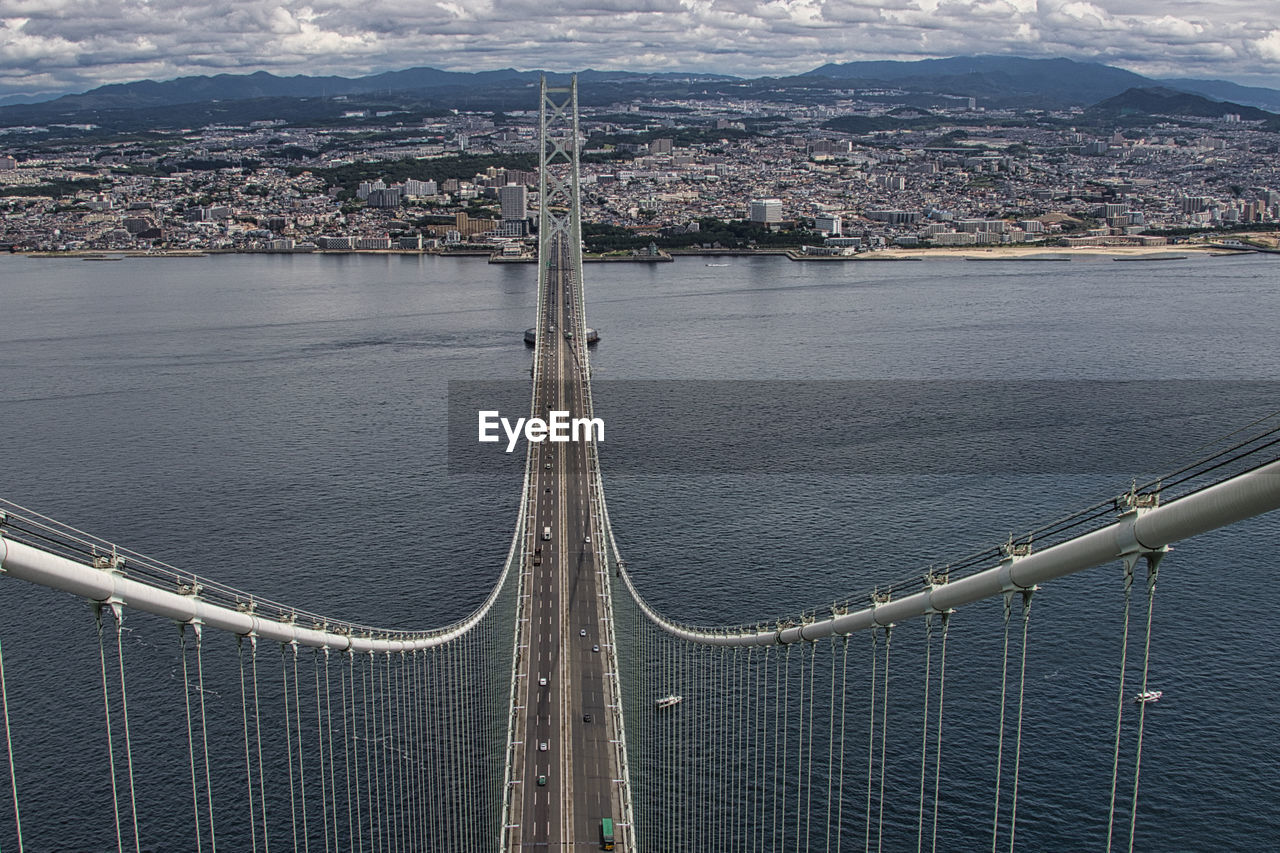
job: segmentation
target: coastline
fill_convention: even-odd
[[[1173,260],[1192,255],[1213,257],[1257,253],[1255,247],[1239,248],[1207,243],[1181,243],[1156,246],[1090,246],[1084,247],[1028,246],[906,248],[891,248],[850,255],[822,255],[804,256],[794,250],[778,249],[680,249],[665,251],[658,256],[612,256],[584,255],[584,262],[660,263],[673,261],[677,257],[786,257],[799,262],[872,262],[876,261],[956,259],[984,261],[1054,261],[1119,259]],[[230,254],[321,255],[428,255],[438,257],[481,258],[494,263],[532,263],[532,258],[495,258],[490,250],[435,251],[431,250],[395,249],[283,251],[214,249],[183,249],[158,251],[100,250],[11,252],[13,255],[32,258],[79,258],[89,260],[108,260],[130,258],[188,258]]]

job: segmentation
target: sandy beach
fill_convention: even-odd
[[[1200,243],[1183,243],[1178,245],[1077,247],[1048,246],[1032,247],[1024,246],[972,247],[914,249],[887,249],[875,252],[874,256],[886,259],[960,259],[1026,261],[1071,260],[1107,260],[1117,258],[1130,258],[1169,259],[1175,256],[1206,255],[1225,252],[1222,248]]]

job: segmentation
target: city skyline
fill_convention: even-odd
[[[296,2],[292,0],[224,0],[198,8],[178,0],[101,0],[89,6],[64,0],[3,0],[0,4],[0,98],[48,96],[143,79],[164,80],[191,75],[266,71],[283,76],[298,74],[355,76],[423,65],[459,71],[497,69],[676,71],[755,76],[803,73],[829,62],[922,59],[987,54],[1096,61],[1155,77],[1209,77],[1251,85],[1280,86],[1280,28],[1248,21],[1242,0],[1189,0],[1173,8],[1148,0],[797,0],[788,3],[753,0],[561,0],[536,5],[523,0],[462,4],[446,0],[407,5],[399,0]]]

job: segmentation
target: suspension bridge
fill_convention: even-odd
[[[22,583],[69,593],[89,604],[80,671],[94,675],[77,724],[83,761],[66,772],[93,778],[100,799],[90,811],[24,784],[43,757],[20,748],[42,738],[11,729],[10,684],[47,678],[40,670],[7,669],[0,644],[0,704],[4,728],[0,846],[56,850],[70,825],[96,849],[463,851],[519,850],[738,851],[945,849],[949,817],[964,809],[963,847],[1016,850],[1021,828],[1053,807],[1018,800],[1028,762],[1027,659],[1035,653],[1033,610],[1054,606],[1037,591],[1060,578],[1104,566],[1118,567],[1111,610],[1122,637],[1110,671],[1109,705],[1093,722],[1107,748],[1094,756],[1101,787],[1090,824],[1097,849],[1132,849],[1142,818],[1142,754],[1148,711],[1157,696],[1148,680],[1157,581],[1171,544],[1280,508],[1280,429],[1259,426],[1234,435],[1183,467],[1014,538],[848,599],[761,623],[698,627],[674,621],[646,602],[617,549],[595,443],[529,444],[515,529],[503,568],[482,606],[454,624],[413,632],[389,630],[299,609],[146,556],[15,504],[0,504],[0,596]],[[540,90],[540,202],[537,318],[530,414],[556,409],[593,416],[581,251],[577,80]],[[990,686],[955,724],[955,636],[966,631],[992,653]],[[981,781],[948,760],[948,745],[974,736],[979,720],[993,751]],[[985,602],[997,612],[994,619],[967,618]]]

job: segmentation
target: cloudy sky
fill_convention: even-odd
[[[201,0],[0,0],[0,94],[81,91],[103,83],[217,73],[336,74],[351,76],[422,65],[462,71],[505,68],[561,70],[601,69],[707,71],[751,76],[801,72],[831,61],[926,58],[981,53],[1097,60],[1155,76],[1203,76],[1261,85],[1280,85],[1280,21],[1263,10],[1274,9],[1275,0]]]

